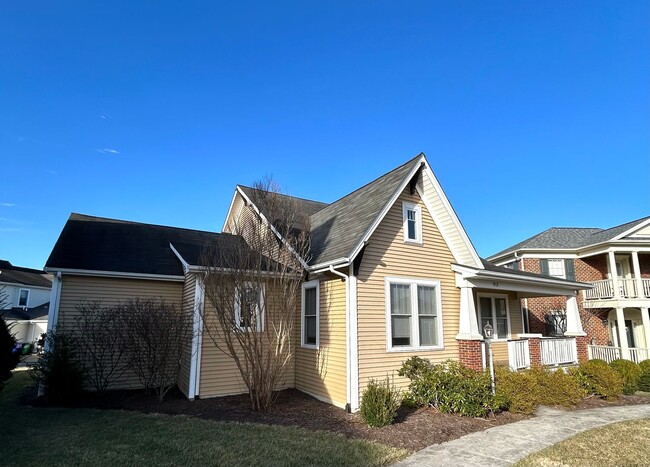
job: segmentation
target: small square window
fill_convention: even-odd
[[[548,259],[548,267],[549,275],[555,277],[562,278],[566,278],[564,263],[564,259]]]

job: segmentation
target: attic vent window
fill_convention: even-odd
[[[417,205],[409,203],[403,203],[403,219],[404,241],[412,243],[422,243],[422,225],[421,208]]]

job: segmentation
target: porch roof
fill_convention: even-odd
[[[484,289],[507,292],[516,292],[519,298],[542,297],[546,296],[575,295],[577,290],[591,289],[593,285],[587,283],[556,278],[544,275],[523,271],[518,271],[499,266],[482,259],[484,269],[458,264],[452,264],[452,270],[461,275],[461,277],[475,287]]]

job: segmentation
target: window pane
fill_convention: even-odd
[[[421,286],[417,286],[418,298],[418,311],[419,315],[437,315],[436,306],[436,300],[435,287]]]
[[[496,314],[497,318],[506,318],[507,316],[506,302],[505,299],[497,298],[495,298],[495,300]]]
[[[499,338],[505,338],[508,336],[507,319],[505,318],[497,318],[496,327],[496,331],[498,339]]]
[[[27,303],[29,291],[27,290],[22,290],[20,291],[19,300],[19,306],[27,306]]]
[[[550,259],[548,261],[549,275],[556,277],[565,278],[564,260],[560,259]]]
[[[305,330],[304,343],[314,345],[316,344],[316,316],[306,316],[304,320],[305,326]]]
[[[425,315],[419,317],[419,331],[420,345],[425,346],[430,346],[438,344],[436,329],[436,316]]]
[[[395,315],[397,314],[410,315],[411,313],[410,285],[404,284],[390,284],[390,292],[391,314]]]
[[[479,297],[479,303],[481,318],[488,320],[493,320],[492,313],[492,306],[490,297]],[[495,323],[490,323],[493,325]]]
[[[316,316],[316,288],[314,287],[305,289],[305,316]]]
[[[411,321],[411,317],[407,315],[394,315],[391,317],[392,331],[392,346],[407,346],[411,345],[410,337]]]

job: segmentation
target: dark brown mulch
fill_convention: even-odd
[[[145,394],[141,391],[112,391],[98,399],[95,394],[88,393],[74,402],[75,407],[128,410],[141,412],[188,416],[227,422],[243,422],[273,425],[295,426],[310,430],[327,431],[343,435],[348,438],[364,439],[414,451],[457,438],[470,433],[484,430],[494,426],[515,422],[529,417],[506,412],[484,419],[445,414],[426,408],[415,409],[401,408],[393,425],[378,429],[368,428],[358,414],[349,414],[341,409],[320,401],[295,389],[281,391],[275,404],[269,413],[252,412],[247,395],[242,395],[190,401],[175,388],[167,396],[166,401],[160,404],[154,396]],[[621,405],[650,403],[650,397],[646,395],[621,396],[610,401],[594,397],[583,400],[574,410]],[[26,393],[22,399],[26,403],[34,397],[35,393]]]

